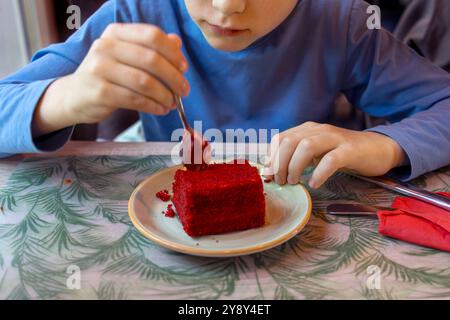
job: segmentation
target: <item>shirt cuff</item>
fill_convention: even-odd
[[[33,139],[33,148],[35,153],[40,153],[53,152],[57,151],[63,147],[70,139],[74,131],[74,127],[69,127],[71,128],[66,128],[56,132],[37,138]],[[16,155],[15,154],[5,153],[0,153],[0,159],[11,157]]]
[[[10,103],[6,107],[10,114],[7,122],[0,132],[0,139],[2,146],[0,157],[7,157],[15,154],[32,153],[39,153],[56,151],[62,147],[70,138],[74,128],[67,128],[51,134],[38,138],[33,138],[32,127],[32,123],[36,107],[47,89],[56,79],[47,79],[29,83],[17,85],[13,87],[5,99]]]
[[[0,153],[0,159],[3,159],[8,158],[14,156],[14,154],[2,153]]]
[[[372,132],[382,134],[389,137],[398,143],[405,153],[407,157],[405,165],[401,167],[395,168],[388,173],[392,177],[405,182],[416,178],[427,172],[421,158],[417,154],[417,149],[413,142],[408,135],[405,135],[403,131],[395,125],[386,125],[378,126],[365,131]]]
[[[48,152],[53,152],[57,151],[63,147],[70,139],[74,131],[74,127],[70,127],[57,131],[58,132],[51,133],[41,137],[33,139],[34,148],[35,148],[37,152],[41,153]]]

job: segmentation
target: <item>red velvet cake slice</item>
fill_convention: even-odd
[[[194,237],[240,231],[260,227],[265,224],[265,200],[262,180],[257,169],[247,162],[243,164],[220,164],[210,165],[203,171],[188,171],[180,170],[176,173],[173,188],[173,202],[184,229],[189,236]]]

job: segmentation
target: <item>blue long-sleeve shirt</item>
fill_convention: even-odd
[[[367,3],[357,0],[301,0],[290,16],[278,28],[243,51],[231,53],[219,51],[210,47],[188,14],[183,0],[110,0],[98,11],[65,43],[52,45],[36,54],[30,64],[15,74],[0,82],[0,151],[2,155],[55,150],[63,146],[71,136],[70,128],[37,140],[32,138],[31,123],[34,109],[46,89],[55,79],[74,72],[83,60],[94,40],[100,37],[107,25],[114,22],[131,23],[137,22],[157,25],[167,32],[180,35],[184,43],[184,53],[191,66],[187,76],[192,86],[191,95],[185,99],[189,121],[203,120],[203,129],[217,128],[223,131],[236,128],[277,129],[282,131],[308,121],[327,122],[332,112],[336,94],[342,91],[353,104],[372,116],[388,118],[392,124],[370,129],[391,137],[399,143],[408,156],[410,167],[402,178],[410,179],[450,163],[450,75],[427,62],[384,30],[369,30],[366,23],[369,16],[366,12]],[[180,127],[178,115],[174,112],[164,117],[141,114],[147,140],[156,141],[170,140],[172,131]]]

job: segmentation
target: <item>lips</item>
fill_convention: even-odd
[[[245,29],[236,29],[224,27],[213,24],[206,22],[207,25],[210,30],[217,35],[222,36],[236,36],[240,35],[246,31]]]

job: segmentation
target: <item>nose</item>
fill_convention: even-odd
[[[212,3],[213,7],[225,15],[230,15],[244,12],[246,8],[246,0],[213,0]]]

